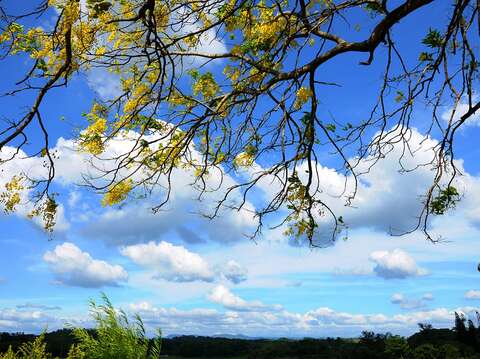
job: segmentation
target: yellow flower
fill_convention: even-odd
[[[248,167],[252,165],[254,161],[254,155],[246,152],[242,152],[236,156],[233,162],[234,166],[237,167]]]
[[[219,90],[219,87],[215,81],[212,74],[209,72],[200,77],[193,85],[193,91],[194,95],[202,94],[205,99],[213,98]]]
[[[130,178],[119,182],[110,186],[107,192],[104,196],[101,202],[103,206],[111,206],[118,203],[123,202],[131,191],[133,187],[133,182]]]
[[[312,95],[312,94],[311,90],[305,87],[301,87],[297,92],[296,95],[296,99],[294,104],[294,108],[298,110],[299,109],[307,102]]]

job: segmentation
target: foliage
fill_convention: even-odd
[[[407,341],[405,338],[398,336],[393,336],[386,339],[385,348],[385,353],[388,358],[392,358],[405,359],[410,357],[411,350]]]
[[[97,305],[94,301],[90,302],[92,315],[96,323],[95,329],[74,328],[70,331],[63,330],[52,333],[48,336],[44,333],[31,340],[20,345],[15,352],[10,345],[4,354],[0,354],[0,359],[51,359],[52,355],[48,353],[45,338],[49,338],[50,345],[57,354],[68,359],[150,359],[159,358],[161,346],[161,333],[154,339],[149,339],[146,334],[142,319],[135,314],[135,321],[131,324],[125,312],[116,310],[104,293],[102,296],[103,304]],[[58,352],[55,345],[61,348],[69,347],[68,353]],[[0,345],[5,338],[3,334],[0,338]]]
[[[95,336],[91,335],[87,330],[79,328],[74,329],[73,333],[78,341],[78,348],[80,352],[83,352],[86,358],[99,359],[112,359],[116,358],[135,359],[151,359],[156,358],[160,355],[161,341],[161,333],[154,341],[152,347],[149,340],[146,335],[144,325],[140,317],[136,314],[134,323],[130,322],[125,312],[121,310],[117,311],[105,295],[103,295],[103,305],[98,305],[92,300],[91,306],[92,315],[97,325],[96,326]]]
[[[459,200],[460,195],[455,187],[452,186],[448,186],[444,189],[439,190],[439,194],[431,201],[431,213],[439,215],[444,214],[447,210],[454,207]]]
[[[0,353],[0,359],[48,359],[52,358],[50,354],[46,351],[45,334],[43,333],[35,338],[33,341],[23,343],[15,353],[11,347],[2,355]]]
[[[362,159],[375,166],[395,144],[407,148],[417,103],[428,104],[432,117],[420,127],[429,129],[426,134],[439,138],[432,161],[427,164],[435,173],[430,188],[426,188],[423,208],[414,229],[422,229],[429,240],[428,216],[443,214],[457,203],[458,194],[451,184],[436,195],[434,190],[446,183],[453,184],[458,173],[454,156],[457,131],[480,107],[474,93],[479,79],[476,25],[478,8],[473,0],[456,1],[438,21],[430,16],[423,16],[428,32],[408,40],[408,48],[414,40],[427,50],[414,55],[399,46],[396,40],[398,24],[420,11],[431,11],[427,6],[443,6],[442,1],[407,0],[403,2],[306,0],[280,1],[248,0],[86,0],[38,0],[30,5],[26,13],[15,14],[2,2],[0,6],[0,59],[18,58],[31,67],[8,94],[33,93],[35,98],[21,117],[4,120],[0,132],[0,151],[8,147],[13,149],[13,156],[1,159],[0,164],[39,155],[44,161],[45,174],[33,179],[19,172],[0,199],[8,213],[15,210],[21,198],[15,178],[25,178],[23,185],[36,205],[33,214],[44,220],[47,231],[53,229],[57,204],[50,185],[55,177],[55,154],[51,152],[49,137],[55,124],[45,122],[42,115],[47,94],[69,84],[74,79],[93,70],[105,72],[119,80],[119,92],[110,98],[94,99],[78,132],[77,149],[107,164],[93,167],[101,173],[87,180],[87,185],[104,194],[103,205],[119,205],[137,191],[142,198],[160,184],[165,190],[156,210],[168,202],[172,188],[172,174],[179,169],[195,172],[194,186],[204,195],[210,194],[209,180],[212,172],[233,173],[258,164],[258,171],[250,171],[249,178],[233,185],[214,187],[225,191],[209,217],[217,216],[221,207],[238,210],[244,207],[257,185],[265,179],[278,185],[270,200],[255,211],[261,231],[264,217],[286,209],[287,234],[306,239],[313,245],[320,230],[326,230],[334,241],[343,225],[329,205],[321,186],[326,182],[315,168],[324,152],[332,155],[347,183],[340,197],[349,206],[357,192],[358,179],[364,172]],[[324,82],[325,70],[345,54],[349,54],[346,72],[358,69],[354,54],[366,57],[359,63],[365,67],[375,62],[379,69],[378,96],[365,99],[368,114],[358,114],[358,118],[326,123],[321,117],[334,106],[324,102],[325,94],[337,91],[334,97],[345,98],[335,74],[329,74],[333,81]],[[452,107],[452,117],[446,122],[438,121],[438,112],[444,104]],[[323,216],[330,216],[333,229],[319,227]],[[124,140],[113,155],[109,149],[115,141]],[[461,101],[468,104],[466,112],[459,114]],[[361,32],[348,25],[359,20]],[[233,201],[239,191],[245,200]],[[54,27],[42,26],[54,18]],[[28,140],[32,134],[42,139]]]

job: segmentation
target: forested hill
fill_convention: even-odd
[[[407,338],[386,334],[376,334],[372,332],[363,332],[361,336],[355,339],[335,338],[316,339],[308,338],[296,340],[284,338],[280,339],[249,339],[225,338],[198,336],[181,336],[162,339],[161,357],[172,358],[253,358],[340,358],[344,359],[379,358],[408,358],[417,359],[440,358],[444,359],[463,358],[480,358],[480,328],[464,318],[457,316],[454,329],[436,329],[428,325],[421,324],[418,332]],[[64,329],[45,334],[48,351],[55,357],[65,358],[70,347],[75,342],[70,330]],[[18,333],[0,333],[0,353],[5,352],[11,344],[14,350],[22,343],[33,340],[35,336],[30,334]]]

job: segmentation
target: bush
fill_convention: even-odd
[[[95,335],[90,334],[86,329],[75,328],[73,332],[75,337],[78,341],[78,348],[88,359],[114,359],[118,358],[129,359],[149,359],[158,358],[160,354],[161,342],[161,333],[157,336],[152,345],[146,335],[144,326],[140,316],[136,315],[133,323],[130,323],[126,314],[123,310],[117,311],[106,296],[102,295],[104,304],[98,305],[92,300],[90,304],[92,315],[97,324],[96,328]]]
[[[96,323],[95,331],[77,328],[72,329],[77,343],[71,346],[68,353],[67,359],[153,359],[160,357],[161,341],[161,331],[152,342],[147,338],[144,326],[140,317],[136,314],[132,323],[128,319],[126,313],[121,310],[117,311],[107,297],[102,293],[103,305],[97,305],[94,301],[90,301],[91,313]],[[45,334],[41,334],[32,341],[22,344],[16,352],[10,347],[4,354],[0,354],[0,359],[49,359],[53,357],[46,351]]]

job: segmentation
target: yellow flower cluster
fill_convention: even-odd
[[[193,86],[193,91],[194,95],[202,94],[205,99],[209,99],[215,96],[219,91],[219,86],[215,81],[212,74],[209,72],[201,76],[200,76]]]
[[[15,175],[9,182],[5,184],[5,192],[0,193],[0,203],[3,203],[5,213],[9,213],[14,211],[16,206],[20,203],[21,198],[20,193],[24,188],[23,181],[23,177]]]
[[[34,217],[42,217],[43,224],[44,228],[47,232],[52,232],[56,223],[56,217],[58,205],[56,201],[52,198],[48,197],[41,203],[36,206],[28,215],[30,219]]]
[[[124,113],[129,114],[136,112],[146,105],[150,102],[150,96],[151,88],[144,83],[137,83],[134,88],[129,99],[124,103],[124,107],[123,109]]]
[[[102,206],[111,206],[123,202],[127,198],[133,187],[133,182],[130,178],[126,180],[123,180],[117,183],[110,186],[107,192],[104,196],[102,200]]]
[[[312,95],[312,94],[311,90],[305,87],[301,87],[298,91],[297,90],[296,97],[294,105],[294,108],[298,110],[299,109],[309,100]]]
[[[168,6],[163,3],[159,1],[155,4],[154,14],[156,23],[156,26],[157,32],[164,31],[167,27],[169,23],[170,19],[170,13]]]
[[[236,156],[233,162],[234,166],[237,167],[248,167],[252,165],[254,161],[254,155],[250,153],[244,152],[242,152]]]
[[[92,108],[91,112],[86,116],[91,123],[82,134],[80,137],[80,147],[85,151],[94,155],[98,155],[102,153],[104,149],[103,137],[108,128],[107,123],[106,117],[108,114],[106,108],[97,103],[95,103]]]

